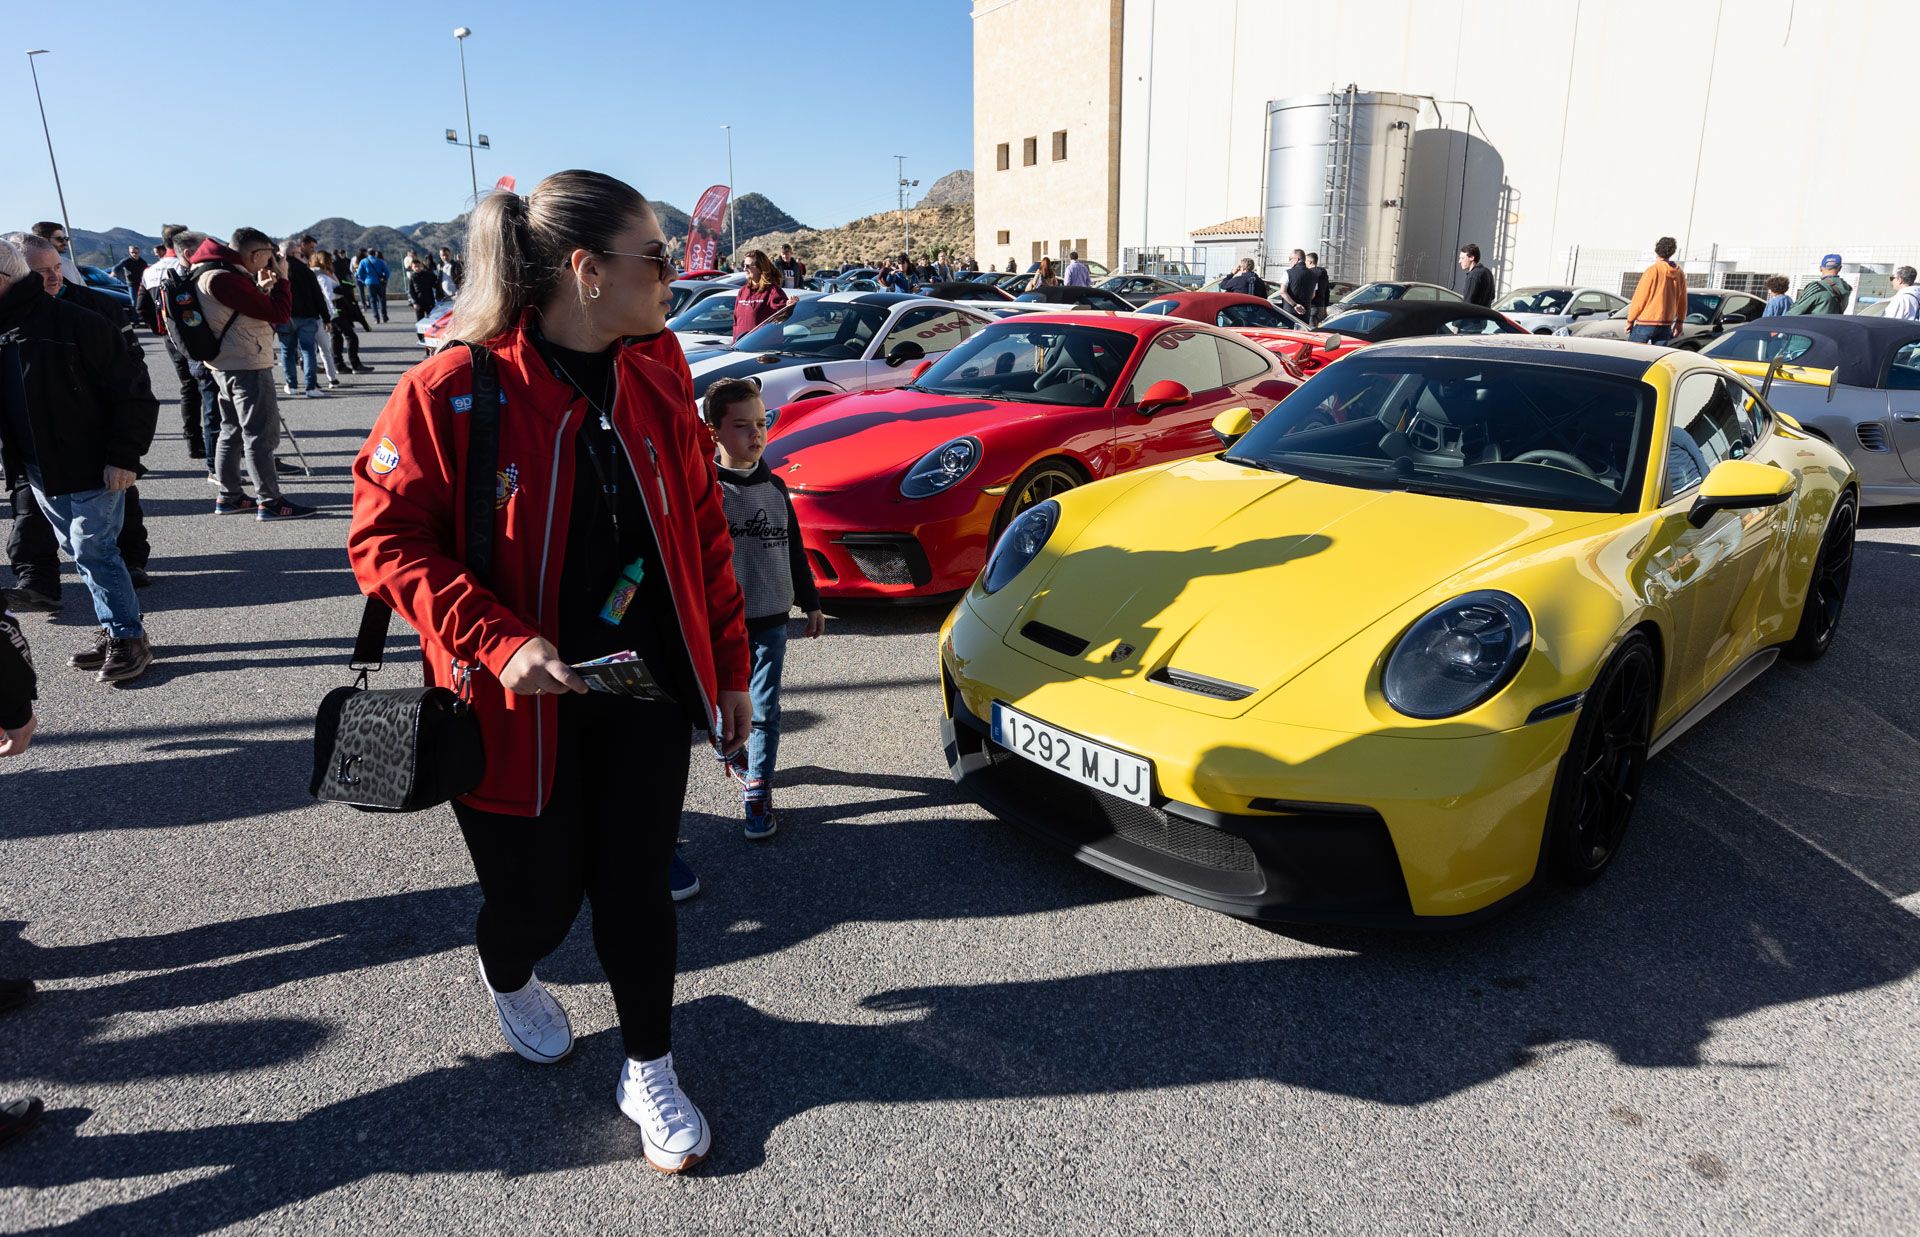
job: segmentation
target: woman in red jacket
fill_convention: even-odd
[[[748,280],[737,294],[734,310],[734,340],[738,340],[759,326],[788,304],[790,299],[780,285],[780,274],[762,250],[752,250],[747,255],[745,264]]]
[[[469,694],[484,737],[487,767],[482,785],[453,805],[485,899],[476,926],[480,970],[508,1045],[528,1060],[551,1064],[574,1044],[565,1013],[532,971],[565,937],[584,897],[592,903],[595,945],[615,998],[626,1054],[616,1091],[620,1108],[641,1127],[648,1161],[675,1173],[705,1158],[711,1133],[675,1078],[669,1028],[678,942],[669,878],[689,767],[689,722],[712,732],[723,753],[740,749],[750,728],[749,655],[728,530],[679,349],[663,332],[674,269],[659,223],[642,195],[599,172],[567,171],[548,177],[526,197],[496,190],[471,217],[471,256],[449,335],[486,344],[494,355],[501,401],[493,565],[485,585],[463,567],[463,473],[474,386],[468,350],[450,347],[403,376],[358,457],[349,554],[361,589],[386,601],[420,633],[428,681]],[[644,657],[672,703],[590,694],[573,665],[630,649]]]

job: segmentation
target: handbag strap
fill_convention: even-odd
[[[465,542],[462,559],[471,573],[485,585],[492,571],[501,403],[495,357],[483,344],[465,343],[472,362],[473,386],[462,498],[465,517]],[[369,594],[366,600],[348,668],[358,673],[362,686],[368,673],[380,670],[393,610],[385,603]]]

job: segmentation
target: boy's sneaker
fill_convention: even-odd
[[[105,659],[96,677],[99,683],[117,683],[137,678],[149,668],[153,660],[149,642],[145,636],[109,640]]]
[[[305,398],[326,397],[326,391],[317,387],[310,387],[305,389],[304,394]]]
[[[271,522],[301,518],[315,514],[316,508],[291,502],[285,498],[271,501],[259,506],[256,512],[256,519],[262,522]]]
[[[107,631],[103,628],[96,630],[90,645],[75,652],[69,656],[67,664],[70,668],[85,671],[97,671],[106,663],[112,639]]]
[[[341,385],[337,378],[332,378],[328,381],[326,389],[331,390],[338,389]]]
[[[283,382],[281,385],[281,391],[284,396],[291,397],[295,395],[295,389],[292,384]]]
[[[671,1174],[680,1173],[702,1162],[711,1148],[711,1131],[701,1111],[688,1099],[680,1087],[670,1054],[651,1062],[625,1061],[616,1086],[616,1101],[621,1111],[642,1129],[644,1156],[656,1171]]]
[[[482,960],[478,965],[479,975],[491,996],[503,1036],[517,1054],[536,1063],[551,1064],[564,1058],[572,1051],[574,1040],[565,1011],[535,976],[531,974],[526,985],[515,992],[501,993],[492,988]]]
[[[234,499],[216,498],[212,512],[217,515],[244,514],[257,512],[259,503],[249,495]],[[216,478],[214,483],[219,484]]]
[[[744,835],[747,840],[763,840],[774,836],[778,828],[771,801],[770,788],[750,783],[743,793],[743,805],[745,817]]]
[[[679,902],[687,900],[697,895],[701,888],[698,876],[682,857],[677,846],[672,857],[670,884],[673,901]]]
[[[207,484],[218,487],[223,484],[216,473],[209,471],[206,475],[206,480]]]

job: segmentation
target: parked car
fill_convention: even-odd
[[[701,300],[729,289],[734,286],[707,279],[696,280],[683,278],[672,281],[669,286],[672,299],[668,311],[669,319],[677,316]]]
[[[1088,310],[1101,310],[1117,312],[1132,312],[1135,306],[1113,293],[1102,288],[1061,284],[1020,291],[1015,294],[1015,301],[1069,307]]]
[[[792,405],[821,396],[894,387],[907,383],[921,360],[941,356],[994,321],[989,315],[952,302],[892,292],[805,295],[727,348],[688,355],[696,398],[720,378],[750,377],[759,381],[770,427],[776,426]]]
[[[1668,346],[1697,352],[1729,326],[1758,319],[1764,314],[1765,303],[1761,298],[1742,292],[1716,290],[1687,293],[1688,313],[1678,333]],[[1590,318],[1553,330],[1555,335],[1585,338],[1626,340],[1630,335],[1625,307],[1603,318]]]
[[[739,289],[732,287],[713,288],[712,294],[693,302],[679,314],[667,321],[667,329],[675,334],[691,360],[694,355],[719,350],[730,349],[733,345],[733,320]],[[808,289],[787,289],[788,298],[798,301],[823,295]]]
[[[1352,308],[1372,305],[1382,302],[1402,300],[1431,302],[1440,301],[1463,303],[1465,298],[1454,290],[1438,285],[1416,281],[1376,281],[1361,285],[1330,305],[1327,314],[1329,318]]]
[[[1550,334],[1555,329],[1583,318],[1613,313],[1626,308],[1628,301],[1603,289],[1560,285],[1528,287],[1516,290],[1496,300],[1494,308],[1510,317],[1519,325],[1537,334]]]
[[[1011,520],[940,635],[945,756],[962,793],[1101,870],[1144,888],[1247,919],[1459,925],[1476,921],[1543,881],[1578,886],[1602,877],[1622,848],[1649,759],[1782,656],[1811,661],[1830,648],[1848,591],[1857,504],[1855,471],[1837,451],[1775,416],[1719,366],[1682,352],[1598,341],[1486,338],[1405,341],[1369,347],[1312,378],[1259,424],[1230,410],[1214,424],[1229,449],[1045,498]],[[1806,725],[1845,697],[1837,685],[1800,703]],[[1815,682],[1801,675],[1780,686],[1810,697]]]
[[[1402,299],[1370,302],[1327,317],[1318,331],[1372,343],[1431,335],[1469,335],[1527,334],[1523,328],[1497,311],[1459,301]]]
[[[1863,505],[1920,504],[1920,321],[1853,315],[1796,315],[1734,325],[1702,349],[1702,355],[1722,363],[1765,391],[1766,402],[1842,452],[1858,472]],[[1769,371],[1777,360],[1780,364],[1768,384]]]
[[[1185,285],[1154,276],[1135,273],[1121,273],[1097,282],[1094,286],[1110,293],[1136,307],[1162,297],[1192,290]]]
[[[1275,357],[1219,329],[1168,317],[1044,313],[1019,315],[982,329],[902,389],[790,404],[775,425],[766,457],[792,494],[809,559],[823,594],[832,597],[904,600],[952,594],[977,575],[995,536],[1021,512],[1089,481],[1219,448],[1208,427],[1216,412],[1234,406],[1262,415],[1296,388]]]
[[[946,300],[974,302],[991,301],[1013,302],[1013,295],[995,286],[974,281],[955,280],[925,285],[920,294]]]
[[[1149,314],[1164,314],[1224,327],[1253,328],[1309,329],[1296,316],[1265,299],[1247,294],[1212,292],[1183,292],[1154,299],[1142,305],[1138,312]]]
[[[126,300],[129,306],[132,302],[132,293],[125,281],[104,269],[93,265],[79,264],[79,268],[88,286]]]

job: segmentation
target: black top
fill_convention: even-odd
[[[1465,271],[1461,291],[1466,302],[1473,305],[1490,308],[1495,296],[1495,282],[1491,269],[1477,263]]]
[[[32,704],[36,697],[36,680],[26,639],[15,620],[0,610],[0,728],[17,729],[24,726],[33,716]]]
[[[1724,360],[1769,360],[1780,345],[1761,344],[1766,336],[1801,336],[1809,342],[1791,341],[1786,364],[1834,370],[1835,380],[1843,385],[1873,388],[1882,386],[1894,352],[1920,339],[1920,321],[1858,315],[1798,315],[1786,317],[1763,318],[1729,327],[1707,350],[1707,355]]]
[[[637,471],[627,459],[617,436],[598,410],[611,408],[613,396],[613,352],[585,353],[557,346],[535,332],[533,342],[554,373],[589,402],[573,438],[576,471],[560,587],[559,653],[573,665],[630,649],[643,657],[653,675],[697,725],[711,725],[701,714],[700,696],[678,622],[647,509],[638,488]],[[617,626],[600,616],[627,568],[639,560],[641,581]],[[502,486],[516,486],[518,477],[502,479]]]
[[[1314,282],[1313,275],[1302,260],[1288,267],[1285,277],[1285,285],[1288,299],[1294,303],[1305,306],[1311,304],[1314,291]]]
[[[1317,266],[1312,268],[1313,284],[1312,298],[1310,302],[1311,307],[1324,308],[1330,304],[1330,278],[1326,268]]]
[[[325,318],[330,315],[317,277],[303,259],[288,259],[287,277],[291,291],[291,316],[295,318]]]

